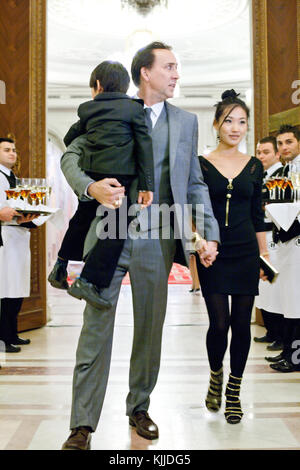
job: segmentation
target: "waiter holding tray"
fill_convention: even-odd
[[[7,207],[6,196],[5,190],[16,187],[16,178],[11,170],[15,165],[17,158],[17,154],[14,140],[7,138],[0,138],[0,212],[8,215],[1,218],[0,247],[0,300],[1,304],[0,317],[0,338],[5,344],[5,352],[19,352],[21,349],[18,345],[30,344],[30,340],[25,340],[18,337],[17,330],[17,316],[21,309],[23,298],[30,296],[30,262],[31,258],[30,249],[30,228],[35,226],[32,221],[38,216],[30,215],[24,216],[19,214],[14,209]]]
[[[272,204],[267,206],[266,211],[277,226],[273,233],[274,242],[277,244],[277,268],[280,273],[280,301],[278,305],[278,312],[284,315],[283,341],[284,345],[283,352],[273,358],[273,363],[270,367],[279,372],[291,372],[300,370],[300,365],[295,349],[300,339],[300,312],[299,289],[300,257],[300,202]],[[285,166],[277,171],[279,176],[288,176],[292,167],[296,162],[300,162],[300,132],[298,128],[287,124],[281,126],[276,135],[278,149]]]

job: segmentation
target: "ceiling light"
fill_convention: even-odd
[[[158,6],[162,6],[166,8],[168,7],[168,0],[121,0],[121,4],[123,8],[126,6],[128,6],[132,8],[137,10],[137,12],[143,16],[145,16],[149,14],[154,8]]]

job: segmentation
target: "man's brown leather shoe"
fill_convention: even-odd
[[[136,432],[141,436],[147,439],[156,439],[159,437],[159,433],[157,425],[152,421],[150,417],[146,411],[139,411],[134,414],[135,415],[130,416],[129,420],[129,424],[134,427],[136,427]]]
[[[90,428],[82,426],[73,429],[69,437],[65,442],[62,447],[62,450],[90,450],[91,437]]]

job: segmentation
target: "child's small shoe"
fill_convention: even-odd
[[[51,285],[56,288],[61,289],[67,290],[69,287],[67,280],[68,273],[67,272],[66,265],[59,262],[56,262],[51,272],[48,277],[48,280]]]
[[[79,277],[74,282],[69,288],[67,292],[72,296],[79,299],[84,299],[88,303],[98,309],[105,309],[111,307],[111,303],[108,301],[100,297],[100,293],[98,289],[94,285],[83,278]]]

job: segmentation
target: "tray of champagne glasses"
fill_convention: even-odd
[[[42,178],[16,178],[16,187],[7,189],[5,191],[9,206],[17,211],[21,215],[46,215],[44,216],[50,215],[54,212],[52,208],[47,205],[51,193],[51,189],[47,183],[47,180]]]
[[[45,215],[50,215],[53,213],[48,211],[47,210],[35,208],[29,209],[25,209],[17,208],[16,206],[15,210],[21,215],[38,215],[38,216],[42,215],[47,216]]]
[[[290,203],[294,201],[294,187],[291,178],[287,177],[280,176],[272,177],[265,181],[265,185],[269,191],[268,197],[265,201],[266,204],[281,203]]]

